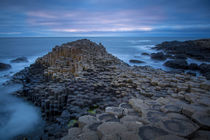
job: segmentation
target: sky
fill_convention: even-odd
[[[0,37],[61,37],[84,36],[132,36],[155,37],[210,37],[210,0],[0,0]]]

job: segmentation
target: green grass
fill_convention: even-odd
[[[75,119],[71,120],[70,120],[67,126],[69,127],[73,127],[78,121]]]
[[[91,109],[87,111],[89,112],[88,113],[92,114],[96,114],[96,110],[95,109]]]

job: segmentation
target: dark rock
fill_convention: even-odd
[[[149,55],[149,53],[143,52],[142,55]]]
[[[134,60],[132,59],[128,61],[131,63],[146,63],[144,61],[138,60]]]
[[[209,140],[210,138],[210,131],[200,130],[198,131],[194,134],[194,136],[192,140]]]
[[[182,54],[187,55],[185,56],[190,57],[196,59],[210,62],[210,39],[202,39],[198,40],[194,40],[181,42],[179,41],[164,42],[155,46],[154,49],[161,50],[165,51],[167,54],[173,54],[177,55]]]
[[[187,56],[184,54],[176,54],[175,57],[177,59],[187,59]]]
[[[64,110],[61,115],[62,118],[70,118],[70,114],[68,110]]]
[[[160,52],[156,53],[152,53],[151,56],[152,59],[161,60],[166,60],[166,55],[165,57],[164,53]]]
[[[198,64],[192,63],[188,66],[190,70],[198,70],[199,68],[199,66],[197,65]]]
[[[167,132],[162,129],[156,127],[150,126],[142,126],[144,127],[140,127],[139,130],[139,135],[142,139],[147,140],[151,140],[157,137],[164,136],[164,135],[168,135],[168,132]]]
[[[28,59],[25,57],[19,57],[10,61],[12,63],[17,63],[28,62]]]
[[[0,63],[0,71],[7,70],[11,68],[11,65],[3,63]]]
[[[188,69],[188,65],[186,60],[181,59],[178,59],[174,60],[169,60],[163,64],[165,65],[165,66],[177,69]]]
[[[189,71],[186,73],[193,76],[196,76],[196,73]]]
[[[202,63],[199,67],[201,73],[209,80],[210,80],[210,64],[208,64]]]

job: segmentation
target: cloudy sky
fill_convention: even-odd
[[[181,36],[210,37],[210,0],[0,0],[0,37],[54,37],[77,36],[156,36],[161,36],[165,37],[170,36]]]

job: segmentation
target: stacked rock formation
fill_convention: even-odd
[[[54,50],[36,61],[37,64],[40,64],[45,67],[44,73],[45,77],[52,79],[59,79],[59,80],[72,78],[72,76],[77,77],[81,76],[83,71],[97,69],[97,64],[100,63],[113,63],[117,64],[118,63],[123,63],[118,60],[117,59],[118,62],[114,61],[114,57],[107,53],[105,49],[101,44],[99,45],[96,44],[87,40],[79,40],[81,41],[71,42],[63,45],[59,47],[60,46],[58,46],[52,49]]]
[[[70,139],[90,140],[95,139],[131,139],[135,140],[142,139],[186,139],[209,138],[210,125],[210,91],[210,84],[203,76],[197,77],[189,75],[168,73],[161,70],[156,70],[149,67],[131,67],[117,58],[106,52],[105,48],[100,43],[99,45],[85,39],[65,44],[59,47],[55,47],[53,51],[41,58],[37,59],[36,63],[27,68],[14,76],[14,80],[21,80],[24,86],[23,91],[18,92],[17,94],[25,97],[36,105],[41,107],[44,117],[47,121],[45,129],[45,134],[42,139]]]

